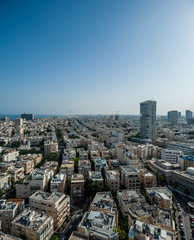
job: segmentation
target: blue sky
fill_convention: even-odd
[[[139,114],[139,102],[154,98],[157,102],[157,114],[165,114],[169,110],[176,109],[184,113],[185,109],[190,109],[194,111],[194,1],[172,0],[71,0],[58,0],[54,1],[48,0],[13,0],[7,1],[0,1],[0,91],[0,114],[31,112],[37,114],[68,114],[70,110],[74,114],[115,114],[118,110],[120,114]]]

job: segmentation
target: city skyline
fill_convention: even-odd
[[[193,92],[194,84],[193,78],[194,74],[193,66],[194,58],[194,35],[192,29],[194,22],[194,2],[190,1],[185,2],[179,0],[165,1],[107,1],[64,1],[60,0],[56,2],[36,0],[32,2],[27,1],[11,2],[4,1],[0,3],[0,51],[1,93],[0,97],[1,105],[0,114],[14,114],[26,112],[32,112],[36,114],[69,114],[70,110],[74,114],[116,114],[118,110],[120,114],[127,114],[139,115],[139,103],[146,100],[153,99],[157,101],[157,115],[166,115],[169,110],[177,110],[184,113],[187,108],[194,112]]]

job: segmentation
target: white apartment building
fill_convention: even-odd
[[[178,150],[164,149],[163,149],[161,153],[161,159],[162,159],[168,162],[173,164],[178,163],[179,156],[183,154],[182,152]]]
[[[4,155],[3,153],[2,160],[4,162],[16,161],[17,160],[19,155],[19,151],[17,151],[14,149],[15,150],[6,151]]]
[[[184,153],[182,154],[189,155],[194,155],[194,145],[189,144],[180,142],[170,142],[169,145],[169,149],[182,151]]]
[[[76,156],[76,150],[72,148],[73,149],[64,149],[63,156],[62,154],[63,160],[73,160]]]
[[[65,192],[66,182],[66,174],[59,173],[53,177],[50,184],[50,191],[53,192],[60,192],[64,193]]]
[[[65,173],[67,177],[67,181],[70,182],[71,180],[71,178],[74,173],[74,161],[68,160],[63,160],[61,166],[60,173]]]
[[[107,170],[106,173],[106,183],[110,188],[111,190],[115,192],[120,189],[120,175],[119,171],[113,170]]]

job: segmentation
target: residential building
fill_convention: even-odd
[[[183,154],[182,152],[178,150],[164,149],[163,149],[161,153],[161,159],[173,164],[178,163],[178,160],[179,156]]]
[[[59,173],[53,177],[50,184],[50,191],[53,192],[59,192],[63,193],[65,192],[66,182],[66,174]]]
[[[74,201],[82,201],[84,198],[84,176],[81,174],[73,174],[71,178],[71,200]]]
[[[13,150],[9,150],[5,151],[5,152],[2,157],[2,161],[4,162],[17,161],[19,155],[19,151],[16,151],[15,149]]]
[[[141,103],[140,104],[140,115],[141,113],[140,122],[140,134],[141,138],[146,139],[150,139],[153,141],[155,141],[156,137],[156,101],[154,101],[148,100],[150,101],[145,101]]]
[[[179,142],[170,142],[169,145],[169,149],[182,151],[184,153],[182,154],[189,155],[194,155],[194,146],[191,144]]]
[[[57,142],[50,141],[46,141],[44,144],[44,156],[47,157],[48,157],[49,154],[54,152],[57,153],[58,153],[58,142],[56,141]]]
[[[135,189],[139,189],[140,187],[140,180],[139,173],[133,166],[129,165],[127,166],[121,166],[121,185],[126,189],[130,189],[128,190]]]
[[[129,236],[128,240],[145,240],[149,239],[156,240],[175,240],[175,236],[174,232],[166,230],[158,226],[153,225],[149,223],[145,223],[137,220],[135,223],[135,225],[130,227]]]
[[[102,158],[98,158],[93,160],[94,162],[95,171],[101,171],[102,167],[103,168],[107,169],[108,167],[106,160]]]
[[[71,178],[74,173],[74,161],[68,160],[63,160],[61,165],[60,172],[61,173],[65,173],[67,177],[67,181],[70,182],[71,180]]]
[[[115,215],[109,213],[105,213],[97,211],[92,211],[90,212],[86,212],[82,220],[78,226],[78,232],[88,237],[92,237],[96,239],[107,240],[117,240],[118,238],[118,233],[114,231],[116,224],[115,219]]]
[[[68,149],[64,149],[63,156],[62,154],[63,160],[74,160],[72,159],[76,158],[76,150],[74,148],[70,148]]]
[[[178,189],[186,193],[187,194],[192,195],[190,196],[194,197],[194,167],[191,167],[187,168],[187,171],[174,171],[172,175],[172,181],[175,185],[176,183],[176,189]]]
[[[144,197],[143,196],[140,192],[139,190],[120,190],[118,191],[117,192],[117,197],[119,208],[123,216],[126,217],[128,214],[128,210],[131,203],[140,203],[138,202],[144,203],[146,202]]]
[[[139,169],[139,173],[140,181],[141,185],[145,188],[150,187],[155,187],[157,186],[157,182],[155,174],[151,173],[151,172],[144,168],[140,168],[142,169]]]
[[[106,183],[110,188],[111,190],[115,192],[120,189],[120,172],[115,170],[107,170],[106,173]]]
[[[87,176],[89,171],[91,171],[91,164],[90,160],[79,160],[78,163],[78,172],[79,174],[83,174],[85,178]]]
[[[90,150],[90,159],[92,160],[100,158],[100,152],[97,150]]]
[[[55,230],[65,221],[67,217],[70,213],[70,198],[69,196],[59,192],[54,192],[50,193],[46,192],[38,191],[31,196],[30,196],[29,200],[30,208],[33,210],[40,211],[38,212],[43,212],[51,216],[54,220],[54,228]]]
[[[6,173],[0,173],[0,191],[3,191],[7,189],[11,186],[11,179],[10,174]]]
[[[30,240],[46,240],[51,238],[54,232],[53,227],[53,218],[50,216],[46,214],[33,211],[29,209],[26,209],[12,221],[11,226],[11,234],[17,237],[25,237],[25,239]]]
[[[185,170],[183,171],[187,170],[188,167],[194,167],[194,155],[191,155],[187,156],[181,155],[180,157],[179,155],[178,163],[180,164],[181,168],[181,170]]]
[[[14,166],[12,169],[8,170],[8,172],[10,175],[12,181],[17,182],[19,180],[24,178],[25,177],[24,172],[24,168],[19,166]]]
[[[178,164],[172,164],[163,160],[149,160],[148,163],[149,167],[153,170],[151,171],[158,172],[165,177],[165,178],[168,183],[172,182],[172,174],[174,170],[178,170],[180,169],[180,165]]]
[[[89,211],[97,211],[105,213],[109,213],[115,215],[115,218],[116,226],[118,226],[118,213],[117,206],[115,202],[111,193],[112,192],[97,192],[95,196],[90,205]]]
[[[152,204],[156,204],[159,207],[163,209],[170,210],[172,209],[172,192],[166,187],[154,187],[150,188],[146,188],[147,195],[149,199]]]
[[[0,229],[5,233],[10,233],[10,226],[11,222],[19,213],[19,205],[15,203],[11,202],[7,202],[7,200],[3,199],[1,200],[0,201]]]
[[[48,183],[52,176],[51,174],[50,176],[50,171],[44,170],[36,169],[21,183],[16,184],[16,197],[19,198],[28,198],[34,193],[37,191],[46,191],[48,187]]]
[[[88,179],[92,180],[93,182],[97,182],[101,184],[103,184],[103,179],[102,175],[100,171],[99,172],[97,171],[89,171],[88,174]]]

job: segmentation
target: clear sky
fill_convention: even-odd
[[[139,102],[153,98],[157,102],[157,114],[165,114],[169,110],[180,110],[183,114],[186,108],[194,111],[194,0],[188,0],[53,0],[0,0],[0,114],[31,112],[37,114],[68,114],[70,110],[74,114],[115,114],[118,110],[120,114],[139,114]]]

